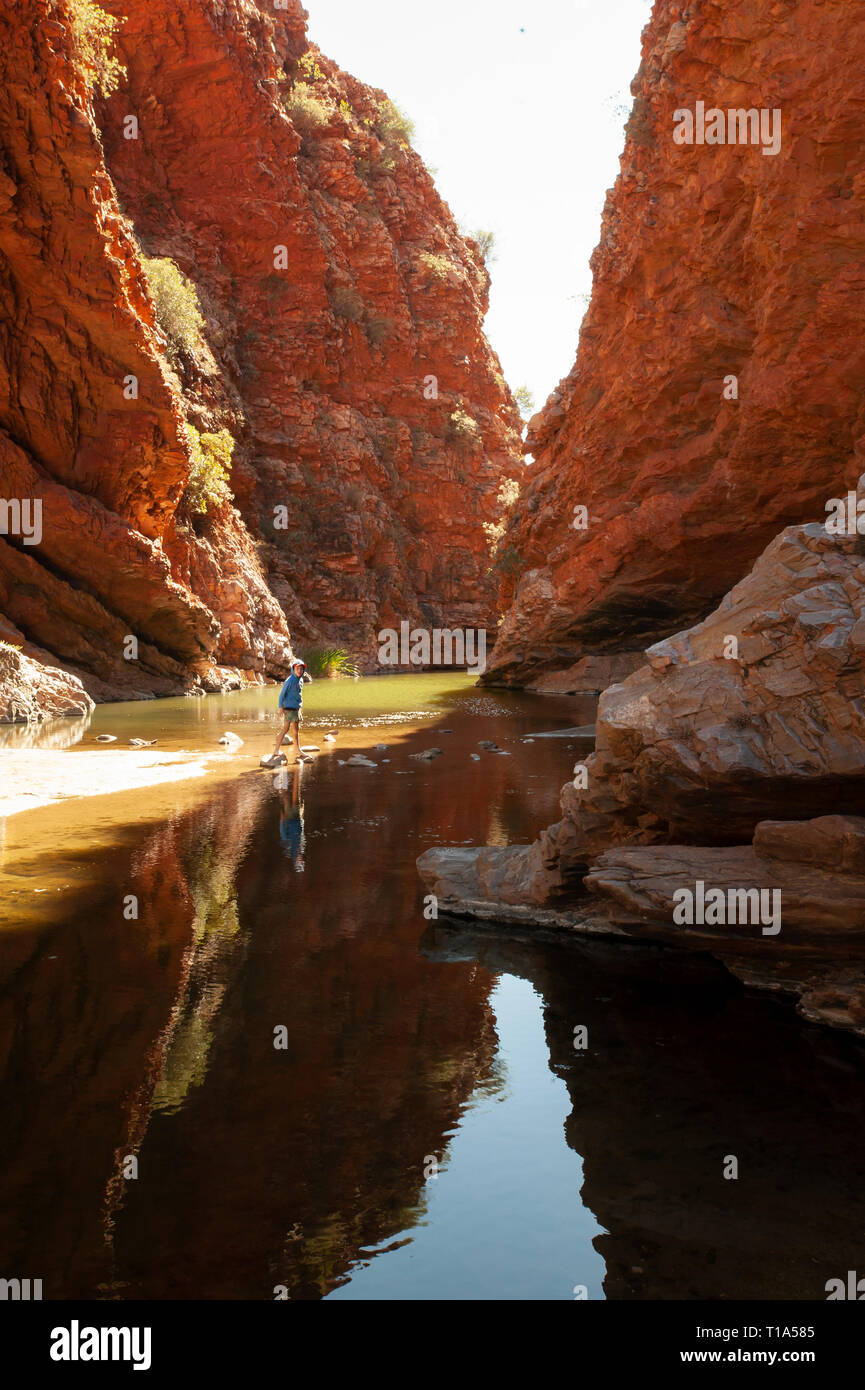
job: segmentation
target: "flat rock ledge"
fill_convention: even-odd
[[[583,935],[628,935],[623,929],[609,921],[603,909],[591,902],[567,905],[559,908],[517,901],[509,902],[490,896],[489,881],[481,867],[488,868],[490,859],[497,861],[495,867],[505,874],[512,865],[517,871],[528,847],[494,848],[480,849],[445,848],[428,850],[417,861],[418,870],[428,890],[436,896],[439,911],[454,917],[556,930]]]
[[[711,953],[748,986],[795,997],[799,1013],[808,1020],[865,1035],[865,817],[826,816],[807,822],[765,821],[757,826],[752,845],[725,847],[663,846],[622,847],[601,855],[584,880],[591,897],[571,895],[566,900],[531,900],[538,888],[532,846],[429,849],[416,863],[427,890],[437,896],[439,910],[452,916],[563,932],[567,935],[637,938]],[[695,911],[693,921],[677,922],[675,914],[684,889],[697,900],[699,882],[702,896],[719,889],[726,904],[732,895],[755,889],[780,910],[777,924],[768,916],[742,922],[698,920],[711,914]]]

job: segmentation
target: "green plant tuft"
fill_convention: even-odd
[[[127,70],[111,52],[117,29],[124,20],[112,16],[91,0],[66,0],[65,8],[71,23],[74,61],[92,87],[105,97],[117,89]]]
[[[376,316],[369,319],[366,325],[366,331],[369,342],[375,346],[379,346],[394,334],[395,328],[393,321],[386,317]]]
[[[308,83],[298,82],[283,102],[283,106],[300,135],[305,138],[310,137],[328,125],[333,112],[326,101],[315,95]]]
[[[186,429],[192,463],[190,474],[181,504],[187,511],[200,514],[206,513],[211,505],[216,506],[231,499],[232,495],[229,485],[231,463],[235,442],[228,430],[222,429],[216,434],[199,432],[195,426],[187,424]]]
[[[181,350],[194,356],[205,325],[195,288],[170,258],[152,258],[142,257],[141,261],[156,311],[157,320],[174,353]]]
[[[392,169],[395,165],[397,156],[412,144],[415,134],[415,126],[409,117],[390,99],[386,99],[380,104],[375,124],[375,130],[384,147],[382,163],[386,169]]]
[[[319,646],[308,649],[302,656],[312,676],[331,678],[346,677],[359,678],[360,672],[357,663],[346,649],[334,646]]]
[[[420,263],[429,270],[435,279],[445,281],[449,278],[453,265],[449,258],[440,254],[424,251],[419,256]]]
[[[487,230],[477,230],[472,233],[473,238],[477,244],[480,251],[481,255],[485,262],[489,263],[496,259],[494,252],[496,238],[494,232]]]
[[[478,423],[465,408],[461,399],[449,417],[448,430],[450,437],[464,441],[480,439],[481,434]]]
[[[304,75],[304,80],[311,83],[320,80],[326,80],[326,75],[317,62],[313,53],[308,50],[298,61],[298,68]]]
[[[522,561],[518,551],[511,545],[495,557],[493,567],[504,576],[511,577],[517,574],[522,566]]]

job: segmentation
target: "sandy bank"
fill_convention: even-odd
[[[23,751],[0,750],[0,819],[28,810],[75,798],[96,796],[163,785],[206,775],[210,761],[225,761],[225,755],[142,750],[70,750],[28,749]]]

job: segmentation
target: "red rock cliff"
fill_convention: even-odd
[[[248,0],[192,0],[179,9],[165,0],[114,0],[103,7],[122,19],[115,50],[128,73],[109,100],[97,99],[71,0],[28,0],[0,6],[4,154],[0,177],[0,287],[6,312],[0,334],[0,494],[43,501],[42,542],[28,547],[16,536],[0,538],[0,630],[32,656],[77,673],[97,699],[280,675],[294,641],[339,640],[370,661],[376,630],[408,618],[446,626],[491,624],[495,606],[484,524],[499,517],[499,484],[517,468],[518,414],[482,331],[489,281],[478,248],[461,236],[383,94],[364,87],[309,48],[301,6],[268,14]],[[173,353],[142,267],[143,257],[173,260],[195,289],[204,318],[197,345]],[[195,448],[186,427],[234,439],[230,500],[212,501],[203,517],[184,504]],[[124,657],[129,635],[139,639],[137,662]]]
[[[485,679],[523,685],[558,671],[560,687],[602,686],[618,675],[613,668],[596,681],[585,658],[637,650],[704,617],[785,525],[813,520],[863,472],[865,348],[859,327],[865,307],[865,187],[861,155],[865,10],[836,1],[788,0],[771,6],[754,0],[657,0],[645,37],[620,175],[608,199],[593,265],[594,287],[575,366],[531,425],[526,447],[534,456],[533,474],[504,543],[523,573]],[[754,144],[696,144],[675,143],[676,110],[696,111],[699,100],[709,108],[781,111],[781,146],[775,155]],[[587,529],[573,527],[579,505],[588,508]]]

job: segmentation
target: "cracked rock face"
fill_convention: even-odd
[[[0,173],[0,293],[6,310],[0,344],[0,495],[42,501],[42,541],[0,536],[0,614],[31,657],[71,671],[98,700],[213,689],[282,676],[296,642],[339,641],[371,668],[378,628],[407,620],[442,628],[491,626],[497,608],[483,524],[499,518],[499,485],[518,468],[520,418],[481,328],[490,281],[477,244],[462,237],[419,157],[399,139],[389,149],[378,135],[385,96],[342,72],[308,44],[305,12],[295,0],[280,12],[242,0],[105,0],[104,7],[122,19],[116,49],[129,74],[107,101],[96,96],[76,54],[74,24],[64,0],[25,0],[0,8],[0,117],[5,135]],[[204,321],[198,346],[172,354],[143,270],[142,257],[172,259],[196,289]],[[230,501],[212,502],[205,517],[182,508],[193,459],[186,426],[234,438]],[[123,655],[128,635],[139,642],[135,661]]]
[[[771,543],[751,572],[704,622],[648,649],[647,664],[600,698],[596,750],[584,763],[585,774],[562,788],[562,819],[529,846],[428,851],[418,863],[423,879],[449,910],[490,917],[499,903],[504,917],[585,930],[617,929],[699,944],[725,956],[758,954],[760,967],[746,967],[756,979],[796,978],[814,1010],[827,998],[827,1020],[857,1027],[861,973],[852,963],[865,938],[865,820],[855,814],[865,803],[865,557],[859,536],[836,537],[816,524],[787,529]],[[812,953],[808,964],[772,971],[781,949],[736,933],[673,926],[672,893],[698,879],[728,887],[780,889],[786,905],[784,945]],[[848,963],[821,973],[814,959],[846,953]],[[582,893],[584,881],[599,901],[588,906]]]
[[[752,845],[710,849],[687,846],[620,848],[601,855],[584,882],[600,902],[601,911],[628,935],[649,937],[709,949],[748,985],[796,994],[799,1010],[806,1018],[865,1035],[865,984],[860,963],[865,942],[865,818],[831,815],[804,822],[765,821],[757,826]],[[698,883],[724,897],[722,912],[704,913],[705,922],[676,921],[683,891],[689,903]],[[743,895],[750,893],[753,900],[746,913]],[[739,918],[730,921],[730,904],[734,904]]]
[[[622,923],[640,921],[661,929],[664,936],[709,946],[734,945],[744,956],[765,945],[759,938],[771,935],[779,952],[816,946],[842,955],[865,946],[865,818],[829,816],[806,822],[762,822],[757,828],[753,845],[717,848],[682,846],[620,848],[601,855],[584,880],[589,890],[611,903],[610,919]],[[677,889],[694,893],[698,880],[707,888],[720,889],[727,899],[718,912],[704,912],[705,922],[676,921]],[[728,893],[755,891],[779,895],[777,899],[731,901],[741,920],[728,921],[730,903]],[[858,868],[848,869],[844,851],[854,847]],[[777,922],[769,919],[774,902],[778,902]]]
[[[865,347],[859,330],[865,293],[865,194],[857,110],[865,85],[865,12],[862,8],[795,0],[771,7],[752,0],[657,0],[647,28],[620,174],[608,197],[593,265],[594,285],[574,367],[530,425],[526,448],[535,459],[505,542],[521,558],[521,578],[483,682],[532,686],[592,655],[631,652],[696,623],[742,578],[779,530],[824,515],[824,504],[853,484],[863,469]],[[697,100],[716,108],[781,110],[782,149],[773,157],[752,144],[678,145],[673,140],[675,110],[694,110]],[[587,528],[574,530],[575,508],[588,508]]]
[[[77,678],[63,671],[43,665],[17,650],[0,645],[0,723],[35,723],[45,720],[72,716],[81,718],[94,708],[94,703]]]
[[[647,650],[647,665],[603,694],[598,709],[595,752],[586,760],[586,788],[568,782],[562,792],[563,819],[530,847],[514,848],[506,877],[510,901],[545,902],[572,888],[599,853],[624,843],[733,844],[749,841],[758,822],[769,817],[861,810],[865,796],[865,560],[858,537],[833,537],[819,523],[786,530],[769,546],[752,571],[704,622]]]
[[[344,72],[309,41],[303,7],[293,0],[283,10],[226,0],[219,8],[200,0],[178,7],[169,0],[108,0],[107,9],[127,17],[118,38],[129,81],[98,111],[108,162],[122,202],[148,255],[171,256],[197,286],[238,443],[231,482],[270,588],[285,610],[294,641],[318,639],[347,644],[368,670],[375,667],[378,631],[410,619],[425,627],[495,627],[496,594],[484,524],[497,521],[502,481],[520,471],[520,417],[483,332],[490,282],[480,249],[460,233],[421,159],[402,138],[382,143],[386,95]],[[139,139],[124,139],[124,117],[138,112]]]
[[[783,810],[788,815],[861,808],[865,781],[865,566],[859,539],[831,537],[820,524],[783,531],[710,617],[693,628],[647,650],[648,665],[603,695],[598,713],[596,753],[588,761],[588,790],[565,787],[562,807],[582,835],[589,855],[623,840],[712,843],[732,843],[748,838],[759,820]]]

